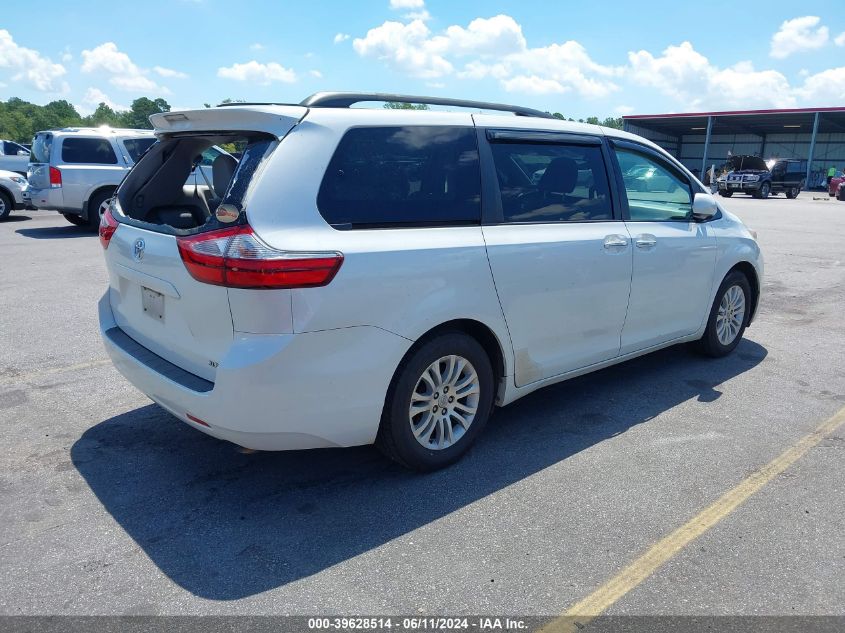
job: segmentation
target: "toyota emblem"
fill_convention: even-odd
[[[139,238],[134,242],[133,249],[133,256],[136,261],[140,261],[144,258],[145,243],[143,239]]]

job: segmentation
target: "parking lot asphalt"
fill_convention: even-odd
[[[411,474],[384,460],[373,448],[252,454],[187,428],[125,382],[106,360],[96,326],[96,303],[107,283],[98,238],[72,226],[52,211],[21,212],[0,225],[0,419],[4,436],[0,460],[0,614],[473,614],[556,615],[596,590],[647,549],[845,407],[845,203],[817,199],[805,192],[796,200],[734,198],[723,202],[758,233],[767,266],[760,314],[733,356],[705,360],[678,346],[543,390],[497,412],[477,446],[456,466],[430,475]],[[845,487],[845,427],[840,427],[613,603],[608,614],[768,615],[845,615],[845,540],[841,537]]]

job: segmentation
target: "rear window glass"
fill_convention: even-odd
[[[145,138],[125,139],[122,141],[130,159],[134,162],[137,162],[141,155],[142,155],[155,143],[157,139],[153,137],[143,137]]]
[[[65,138],[62,143],[62,160],[65,163],[80,164],[117,164],[117,158],[109,140],[100,138]]]
[[[493,143],[492,149],[501,195],[504,222],[568,222],[610,220],[612,216],[608,179],[600,147],[591,145],[542,144],[521,143]]]
[[[335,226],[370,226],[412,224],[480,223],[480,171],[476,137],[473,129],[461,127],[406,126],[350,129],[343,137],[327,169],[318,196],[318,207],[325,220]]]
[[[51,134],[39,134],[34,137],[30,158],[30,162],[35,163],[49,163],[51,149],[53,138]]]

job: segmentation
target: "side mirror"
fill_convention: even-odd
[[[696,220],[701,221],[708,220],[717,214],[719,210],[716,200],[711,194],[703,193],[696,193],[693,200],[692,211],[693,216]]]
[[[18,156],[29,156],[29,152],[25,150],[18,150],[17,153]]]

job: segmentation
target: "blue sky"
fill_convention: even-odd
[[[137,96],[163,96],[173,107],[196,107],[226,99],[296,102],[318,90],[401,92],[511,102],[580,117],[624,114],[777,107],[845,106],[845,8],[840,0],[797,2],[581,2],[536,0],[467,2],[432,0],[359,0],[355,2],[308,2],[205,0],[150,0],[118,3],[40,0],[38,18],[30,11],[6,11],[0,26],[0,99],[17,96],[40,104],[63,97],[87,114],[101,101],[124,108]]]

